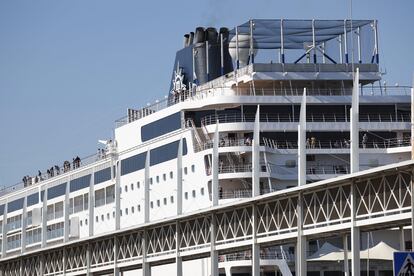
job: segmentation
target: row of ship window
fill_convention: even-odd
[[[163,181],[167,181],[167,174],[165,173],[162,175]],[[184,175],[187,175],[188,173],[188,168],[186,167],[184,167],[183,172],[184,170]],[[172,179],[174,178],[174,174],[171,170],[169,174],[170,179]],[[160,176],[156,176],[155,179],[156,183],[160,183]],[[191,168],[191,172],[195,173],[195,165],[192,165]],[[152,177],[148,180],[151,185],[155,182],[154,181]],[[124,191],[127,192],[128,192],[128,185],[125,185],[124,187]],[[130,189],[133,190],[134,190],[134,185],[132,182],[130,185]],[[140,181],[138,181],[137,184],[137,188],[139,189],[141,185]],[[122,192],[122,188],[120,191]]]

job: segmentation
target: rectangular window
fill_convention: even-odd
[[[90,183],[91,175],[89,174],[84,176],[83,176],[76,179],[70,181],[70,192],[72,192],[89,187]]]
[[[94,173],[94,184],[98,184],[109,180],[111,179],[111,169],[109,166],[108,168],[98,171]]]
[[[125,159],[121,160],[121,175],[125,175],[134,172],[145,168],[146,154],[146,152],[145,152],[130,157]]]
[[[7,206],[8,206],[7,210],[8,212],[12,212],[17,210],[21,210],[23,208],[24,198],[22,198],[9,202]]]
[[[83,195],[81,195],[74,198],[74,213],[80,212],[83,211]]]
[[[152,166],[177,158],[179,142],[179,140],[177,140],[177,141],[166,144],[157,148],[152,149],[150,152],[150,165]],[[183,156],[187,154],[187,148],[186,139],[183,139],[182,152]]]
[[[63,202],[59,202],[55,204],[55,219],[63,217]]]
[[[84,199],[84,208],[82,209],[87,210],[89,206],[88,202],[89,204],[89,193],[87,193],[83,195]]]
[[[145,125],[141,127],[141,138],[142,142],[144,142],[165,134],[181,128],[181,114],[182,113],[178,112],[173,114]]]
[[[115,186],[113,185],[106,187],[106,204],[109,204],[114,202],[115,200]]]
[[[47,199],[49,200],[57,197],[60,196],[64,195],[66,192],[66,183],[65,183],[49,188],[47,191]]]
[[[95,191],[95,207],[97,207],[105,205],[105,189],[100,189]]]
[[[35,193],[33,194],[32,194],[28,196],[27,197],[27,207],[34,205],[38,203],[39,203],[39,193]]]
[[[54,204],[50,204],[52,205],[48,205],[47,208],[47,221],[55,219],[54,218]]]

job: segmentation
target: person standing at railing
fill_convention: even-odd
[[[365,150],[368,141],[368,137],[366,133],[365,132],[362,138],[362,145]]]
[[[54,169],[53,165],[50,169],[50,173],[51,177],[54,177]]]
[[[306,140],[306,148],[310,148],[310,140],[308,137]]]
[[[59,175],[60,173],[60,167],[57,165],[54,166],[56,173],[56,175]]]
[[[311,137],[311,148],[313,148],[314,149],[316,145],[316,139],[313,135],[313,137]]]

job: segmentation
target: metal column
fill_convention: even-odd
[[[260,246],[257,242],[256,233],[257,233],[258,221],[258,216],[256,208],[258,208],[253,203],[252,208],[252,219],[253,223],[252,232],[253,237],[252,238],[252,276],[260,276]]]
[[[261,172],[260,163],[260,105],[258,105],[257,108],[255,119],[254,127],[254,131],[252,145],[252,158],[253,162],[252,167],[252,195],[253,197],[261,195],[260,194],[260,170]]]
[[[351,155],[350,153],[351,161],[351,173],[359,172],[359,68],[357,68],[354,76],[354,80],[352,94],[351,120],[350,126],[351,150]]]
[[[182,213],[182,192],[183,194],[182,187],[183,182],[182,171],[182,146],[183,140],[181,136],[181,140],[180,138],[179,143],[177,155],[177,182],[176,193],[177,200],[176,198],[177,204],[177,209],[176,211],[177,215],[183,214]]]
[[[149,180],[150,176],[150,151],[148,148],[146,155],[145,170],[144,175],[145,173],[144,182],[144,223],[146,223],[150,221],[150,208],[149,210],[150,204],[150,189],[149,184],[150,186]]]
[[[147,240],[147,232],[148,231],[144,230],[142,238],[142,276],[150,276],[151,274],[151,270],[150,263],[147,262],[147,245],[148,247]]]
[[[302,193],[300,192],[298,196],[297,211],[298,211],[297,224],[297,229],[298,238],[297,236],[296,257],[296,271],[295,275],[300,276],[306,276],[307,274],[306,251],[306,238],[303,234],[303,228],[302,230],[303,222],[303,202]]]
[[[351,268],[352,275],[360,275],[360,229],[356,225],[355,219],[356,215],[356,201],[355,194],[356,196],[355,189],[355,183],[352,183],[351,186],[351,243],[352,257],[351,264],[352,270]]]
[[[350,276],[349,268],[348,253],[348,237],[346,233],[343,237],[343,242],[344,260],[344,276]]]
[[[219,171],[219,154],[218,149],[219,137],[219,133],[218,129],[219,125],[219,121],[217,120],[216,124],[215,133],[213,138],[213,142],[212,163],[212,170],[211,168],[212,176],[212,182],[211,186],[212,196],[212,204],[213,206],[217,206],[219,201],[219,181],[218,177]]]
[[[177,220],[176,225],[176,264],[176,276],[181,276],[183,275],[182,264],[182,258],[180,255],[180,245],[181,235],[179,223]]]
[[[300,110],[300,116],[298,128],[298,186],[301,186],[306,184],[306,88],[304,88],[301,105]]]
[[[216,249],[215,245],[215,241],[217,229],[217,223],[215,219],[215,215],[214,212],[211,216],[210,235],[210,245],[211,245],[210,249],[211,267],[211,271],[210,275],[213,276],[219,276],[218,259],[218,252]]]

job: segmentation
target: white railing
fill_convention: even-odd
[[[252,193],[251,190],[245,189],[243,190],[233,190],[219,191],[219,198],[222,199],[226,199],[243,198],[248,198],[252,197]]]
[[[293,253],[288,252],[284,251],[282,252],[274,250],[261,250],[260,255],[260,259],[265,260],[275,260],[279,259],[280,260],[282,259],[288,261],[295,260],[294,255]],[[250,251],[245,251],[247,252],[241,252],[228,254],[219,256],[219,262],[240,261],[246,260],[250,260],[252,259],[252,255]]]

